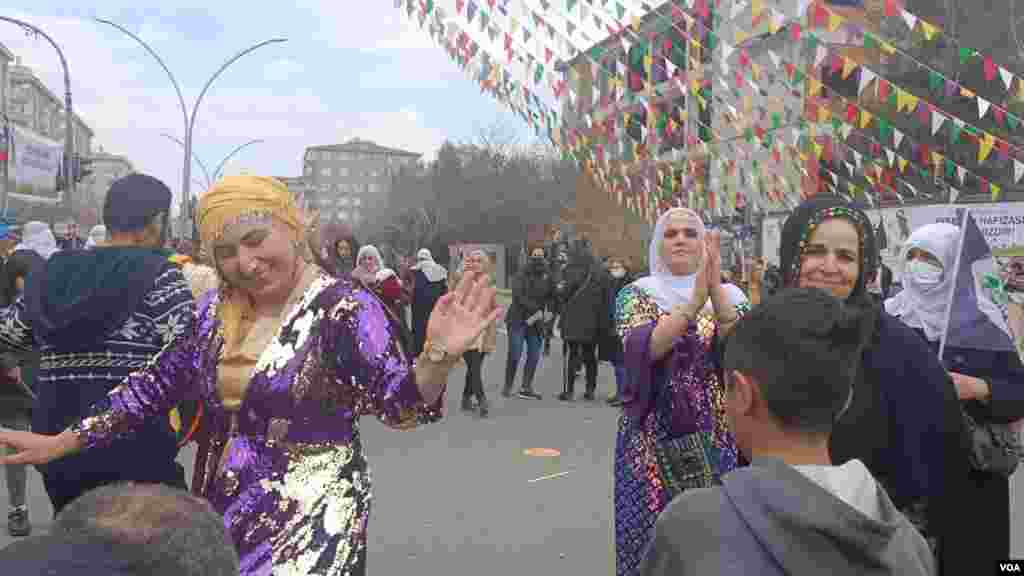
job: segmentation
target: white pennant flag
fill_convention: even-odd
[[[735,47],[726,42],[722,42],[722,61],[724,65],[731,56],[735,49]]]
[[[869,69],[865,67],[861,67],[861,75],[858,90],[858,94],[863,93],[867,86],[876,78],[876,74]]]
[[[1022,176],[1024,176],[1024,164],[1014,158],[1014,182],[1015,184],[1019,182]]]
[[[827,56],[828,54],[828,50],[823,44],[818,44],[817,51],[815,61],[815,67],[819,67]]]
[[[738,17],[741,12],[745,9],[747,4],[745,0],[742,0],[734,3],[732,9],[730,19],[734,19]]]
[[[845,166],[849,174],[852,175],[854,174],[854,166],[850,163],[847,161],[842,162]]]
[[[904,135],[901,131],[897,129],[898,130],[894,130],[894,146],[898,149],[903,139]]]
[[[946,118],[945,115],[941,114],[937,111],[933,110],[932,115],[932,135],[935,135],[941,127],[944,122]]]
[[[853,126],[847,123],[844,123],[841,128],[841,132],[843,135],[844,140],[849,138],[849,137],[852,132]]]
[[[956,202],[959,196],[960,192],[955,188],[951,187],[949,188],[950,200],[950,204],[952,204]]]
[[[908,11],[904,9],[902,12],[902,16],[908,27],[910,31],[913,31],[916,25],[918,20],[917,16]]]
[[[811,0],[799,0],[798,5],[798,12],[797,17],[802,18],[805,16]]]
[[[978,102],[979,118],[983,118],[986,114],[990,106],[990,102],[983,98],[979,96],[977,98]]]
[[[674,76],[677,68],[675,64],[674,65],[670,59],[666,59],[665,61],[668,74],[670,78]]]
[[[854,156],[857,168],[861,168],[862,164],[862,159],[863,157],[861,153],[855,150],[851,150]]]
[[[964,167],[957,165],[957,176],[960,183],[962,186],[965,182],[966,170]]]
[[[1000,66],[999,68],[999,72],[1004,84],[1006,89],[1010,90],[1012,83],[1013,78],[1013,74],[1007,69]]]
[[[769,56],[775,68],[778,69],[780,66],[781,60],[779,56],[772,50],[768,50]]]
[[[835,185],[838,186],[838,175],[833,172],[829,171],[829,173]]]
[[[895,155],[894,151],[886,147],[885,151],[887,156],[889,166],[892,167],[894,162],[895,156]]]

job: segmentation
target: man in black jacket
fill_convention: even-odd
[[[577,244],[568,266],[565,271],[563,282],[556,295],[561,305],[560,333],[568,351],[563,387],[559,400],[574,401],[575,376],[583,365],[586,372],[586,388],[584,399],[593,401],[596,389],[598,366],[596,353],[598,344],[609,328],[608,301],[608,281],[604,270],[598,267],[588,244],[584,241]]]
[[[506,398],[511,396],[516,374],[525,342],[527,355],[523,376],[523,383],[518,395],[522,398],[533,399],[543,398],[533,388],[533,381],[540,358],[542,343],[542,332],[546,313],[550,309],[553,287],[543,248],[539,246],[531,249],[529,261],[512,282],[513,301],[506,315],[506,323],[508,331],[508,351],[505,383],[502,393]]]

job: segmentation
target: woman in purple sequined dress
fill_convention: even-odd
[[[721,283],[719,241],[718,234],[707,234],[698,214],[678,207],[663,214],[656,224],[649,253],[651,275],[622,288],[616,300],[616,325],[624,343],[626,374],[615,459],[615,510],[617,575],[635,576],[659,514],[673,498],[688,489],[711,486],[738,463],[733,435],[726,429],[717,340],[732,327],[749,304],[737,286]]]
[[[150,365],[113,390],[91,415],[55,437],[2,430],[0,443],[19,450],[3,462],[44,463],[74,452],[115,441],[149,418],[161,417],[182,400],[197,399],[206,406],[192,488],[220,512],[238,550],[243,576],[287,574],[360,575],[365,573],[367,530],[371,499],[370,477],[359,436],[359,417],[371,414],[394,428],[405,429],[440,418],[448,374],[455,361],[497,316],[493,290],[470,277],[440,302],[428,324],[429,345],[415,364],[407,361],[381,303],[375,296],[304,261],[302,219],[286,187],[274,179],[251,176],[226,177],[202,197],[199,208],[200,232],[222,279],[221,288],[204,296],[198,303],[194,330],[171,343]]]

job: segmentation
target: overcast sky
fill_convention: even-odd
[[[480,127],[499,122],[520,132],[524,141],[534,138],[524,123],[478,89],[416,23],[410,23],[391,0],[293,0],[292,5],[235,1],[96,1],[86,8],[62,8],[56,0],[5,0],[1,14],[27,20],[47,31],[61,45],[69,61],[75,110],[97,132],[93,142],[108,152],[127,156],[139,170],[163,179],[177,193],[180,188],[182,157],[181,148],[159,135],[164,132],[183,138],[183,119],[175,92],[162,69],[138,44],[114,29],[91,21],[94,16],[115,21],[143,38],[161,55],[179,82],[190,108],[206,80],[222,62],[241,49],[268,38],[287,37],[289,42],[260,49],[237,62],[217,80],[199,108],[194,139],[195,152],[211,170],[234,147],[256,137],[268,141],[242,151],[226,172],[248,171],[279,176],[299,176],[305,146],[336,143],[355,137],[432,156],[443,139],[470,139]],[[29,38],[14,25],[0,22],[0,42],[34,70],[59,98],[63,93],[60,62],[45,40]]]

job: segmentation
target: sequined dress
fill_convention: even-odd
[[[389,323],[379,299],[345,280],[335,279],[317,270],[315,279],[283,316],[279,329],[258,359],[237,410],[228,410],[217,384],[218,365],[224,344],[216,315],[218,292],[208,293],[199,303],[193,330],[166,348],[146,369],[131,376],[97,405],[95,414],[71,427],[88,448],[110,443],[187,397],[202,401],[205,409],[192,488],[222,514],[240,557],[242,576],[317,574],[335,576],[364,575],[372,483],[361,445],[358,423],[360,416],[373,415],[391,427],[405,429],[440,419],[444,395],[433,405],[427,405],[419,393],[410,364],[397,344],[395,327]]]
[[[621,290],[616,301],[616,323],[618,332],[624,343],[627,378],[623,391],[624,407],[619,422],[615,456],[615,487],[616,575],[636,576],[659,514],[674,498],[685,490],[716,485],[722,475],[736,467],[738,456],[733,435],[727,430],[716,342],[717,326],[709,305],[691,325],[686,334],[677,338],[669,355],[661,362],[650,362],[649,339],[657,321],[669,312],[660,308],[649,292],[634,283]],[[740,314],[748,307],[744,301],[735,305]]]

